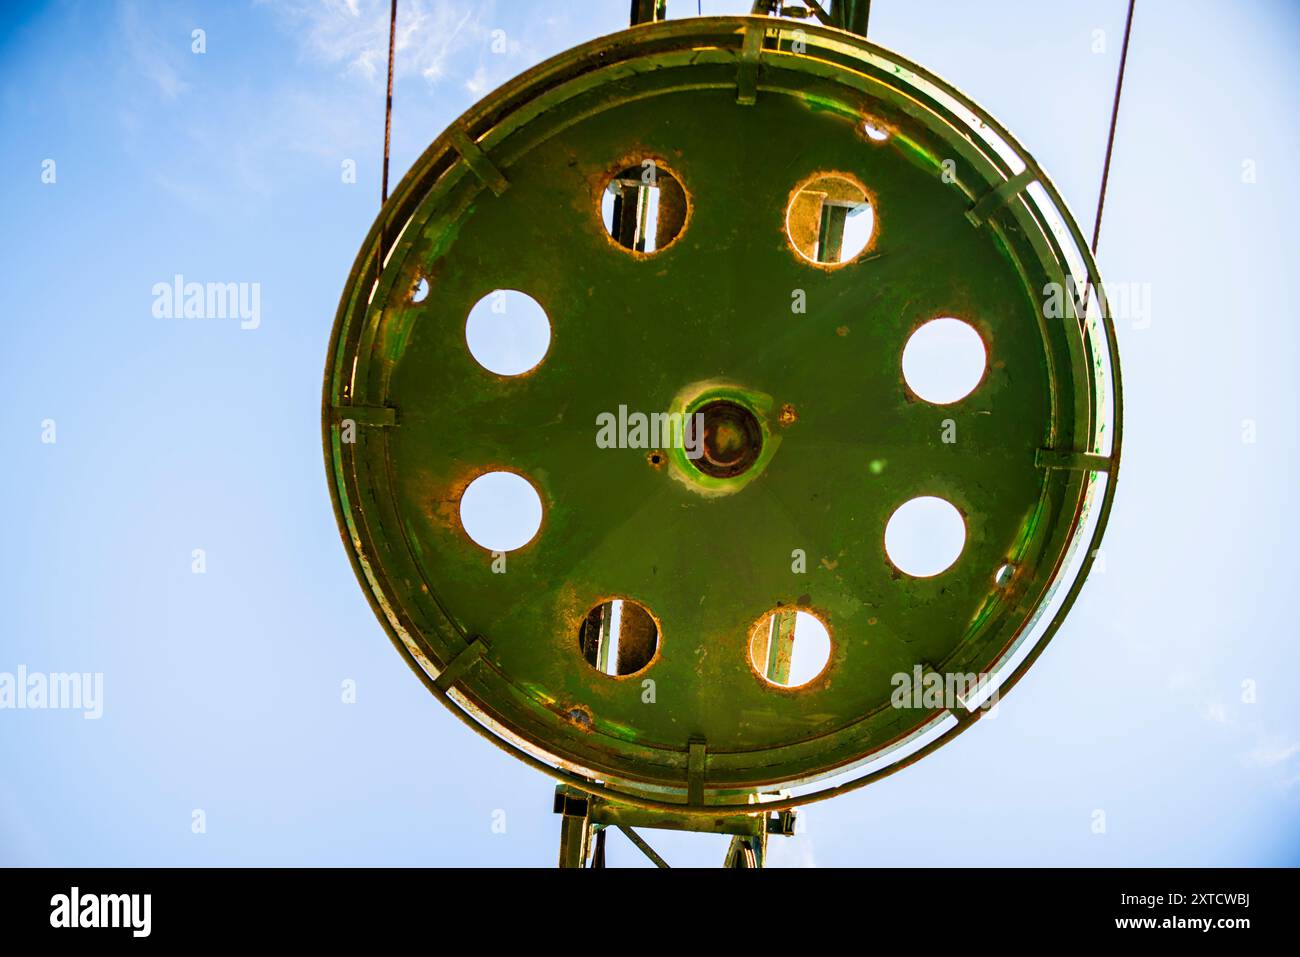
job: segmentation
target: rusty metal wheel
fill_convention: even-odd
[[[324,440],[331,495],[356,574],[392,641],[433,692],[474,727],[521,759],[579,788],[692,816],[749,806],[755,792],[796,789],[767,807],[788,807],[852,789],[914,761],[973,723],[987,693],[1004,693],[1044,649],[1081,587],[1110,509],[1120,445],[1120,388],[1115,339],[1088,247],[1046,175],[1008,133],[953,88],[891,52],[849,33],[764,18],[731,17],[659,22],[593,41],[537,66],[478,103],[427,149],[388,202],[356,261],[335,321],[324,385]],[[466,342],[467,316],[498,289],[526,293],[550,320],[543,358],[505,375],[479,365]],[[459,508],[468,485],[489,471],[516,475],[538,495],[537,529],[498,555],[469,538]],[[984,349],[976,382],[955,400],[908,383],[906,350],[913,335],[936,319],[958,320]],[[890,518],[913,499],[943,499],[961,518],[960,553],[937,573],[908,575],[885,548]],[[602,449],[596,425],[621,408],[705,420],[703,458],[681,444]],[[988,683],[958,706],[896,706],[897,675],[986,675]],[[787,680],[800,611],[824,623],[830,641],[826,665],[802,684]],[[627,611],[628,646],[600,649],[617,601]],[[656,223],[642,209],[652,186],[660,191]]]

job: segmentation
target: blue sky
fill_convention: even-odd
[[[440,707],[398,661],[353,579],[331,517],[317,428],[321,367],[339,292],[378,204],[387,8],[381,2],[83,2],[7,5],[0,23],[0,114],[7,320],[0,364],[10,391],[0,409],[8,540],[0,583],[0,670],[103,672],[104,715],[0,709],[0,864],[552,864],[559,834],[547,780],[486,745]],[[1151,309],[1118,323],[1126,391],[1125,461],[1104,555],[1058,639],[991,719],[901,775],[803,813],[803,834],[772,845],[773,864],[1300,864],[1300,699],[1289,685],[1300,666],[1294,610],[1297,308],[1288,291],[1296,261],[1300,9],[1286,2],[1139,2],[1099,260],[1108,283],[1143,283]],[[1123,24],[1124,2],[875,2],[871,36],[953,82],[1005,123],[1045,166],[1090,232]],[[626,0],[540,3],[404,0],[392,131],[395,179],[454,117],[498,83],[575,43],[624,25]],[[198,281],[260,283],[260,324],[165,321],[152,315],[152,288],[179,273]],[[716,864],[723,839],[653,834],[651,842],[675,864]],[[611,864],[640,860],[618,836],[610,840]],[[704,13],[741,12],[748,2],[703,2]],[[206,53],[191,52],[193,29],[206,31]],[[191,573],[194,549],[205,552],[206,574]],[[356,704],[341,702],[343,682],[356,682]],[[495,29],[505,30],[505,53],[491,52]],[[44,160],[55,160],[56,181],[42,182]]]

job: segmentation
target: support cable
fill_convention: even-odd
[[[1111,165],[1123,84],[1129,47],[1130,35],[1136,0],[1129,0],[1123,42],[1114,95],[1103,170],[1091,244],[1091,251],[1095,257],[1097,253],[1108,180]]]
[[[395,30],[397,10],[397,0],[391,0],[390,17],[390,31],[388,51],[387,82],[387,91],[385,115],[383,158],[381,196],[381,204],[387,201],[388,195],[392,105],[393,99],[394,58],[395,50]]]

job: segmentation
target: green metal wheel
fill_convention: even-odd
[[[988,693],[1004,694],[1047,645],[1080,589],[1110,510],[1120,447],[1119,367],[1113,330],[1087,244],[1046,175],[1006,131],[949,85],[881,47],[848,33],[767,18],[734,17],[658,22],[593,41],[532,69],[478,103],[428,148],[387,203],[354,264],[330,339],[323,408],[326,465],[341,531],[360,582],[395,645],[431,690],[475,728],[520,758],[576,787],[638,806],[706,816],[790,789],[764,806],[789,807],[857,787],[918,759],[974,722]],[[524,292],[543,308],[551,328],[541,362],[499,375],[476,362],[465,332],[472,309],[499,289]],[[542,512],[536,533],[505,553],[475,544],[462,521],[462,495],[486,472],[513,472],[535,490]],[[972,388],[958,398],[931,394],[903,375],[912,334],[941,317],[974,331],[980,354]],[[944,500],[959,514],[959,554],[942,570],[909,574],[885,546],[892,515],[916,498]],[[897,706],[900,675],[981,675],[982,684],[955,704]],[[623,408],[705,425],[658,443],[597,439]],[[821,622],[829,639],[826,665],[802,684],[789,680],[796,619]]]

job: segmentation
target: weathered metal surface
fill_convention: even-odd
[[[560,784],[557,788],[554,807],[555,813],[586,819],[590,824],[620,827],[642,827],[703,833],[717,833],[755,837],[767,834],[790,835],[794,832],[795,811],[769,812],[764,804],[747,805],[748,810],[742,813],[716,813],[706,816],[689,813],[649,811],[598,796],[589,796]]]
[[[325,379],[323,425],[331,492],[351,560],[380,620],[407,661],[455,712],[516,756],[569,782],[643,807],[700,798],[682,814],[707,814],[710,803],[741,807],[755,791],[810,782],[890,754],[936,724],[947,711],[891,707],[892,677],[920,665],[943,672],[998,672],[1005,693],[1044,648],[1082,584],[1114,493],[1119,447],[1119,364],[1102,294],[1088,317],[1043,315],[1045,285],[1097,282],[1090,255],[1046,175],[999,125],[934,76],[866,40],[812,25],[739,17],[651,23],[583,45],[529,71],[475,106],[427,150],[398,187],[361,251],[339,307]],[[596,415],[618,409],[686,411],[725,396],[754,411],[763,432],[761,456],[739,477],[704,476],[677,450],[598,449]],[[871,191],[876,233],[870,252],[844,265],[809,262],[786,238],[787,202],[797,184],[827,170],[848,173]],[[684,227],[669,247],[647,256],[618,247],[602,224],[599,201],[611,175],[645,158],[661,163],[685,188]],[[990,357],[986,378],[968,398],[944,407],[921,402],[903,383],[899,357],[910,332],[937,315],[963,318],[979,332]],[[464,346],[465,315],[493,289],[522,289],[546,307],[553,333],[547,358],[528,374],[505,379],[480,368]],[[538,489],[546,512],[540,533],[494,574],[491,555],[468,539],[458,520],[459,494],[476,475],[495,468],[520,472]],[[907,578],[883,555],[883,525],[899,503],[927,493],[952,501],[966,518],[967,543],[953,568],[930,579]],[[748,663],[751,625],[776,606],[814,611],[832,630],[832,660],[814,681],[794,690],[766,684]],[[642,673],[603,675],[584,660],[578,631],[592,608],[613,595],[642,602],[662,629],[658,654]],[[478,636],[483,647],[445,688],[434,681]],[[776,805],[837,793],[890,771],[876,768],[863,778]],[[381,232],[391,253],[381,272],[375,257]],[[890,133],[882,143],[863,135],[865,121]],[[422,278],[431,290],[418,304],[407,293]],[[958,442],[942,441],[945,419],[956,424]],[[1003,586],[994,577],[1008,562],[1017,570]],[[979,715],[956,712],[955,734]],[[806,571],[792,570],[794,551],[807,554]],[[352,416],[355,442],[340,428]]]

